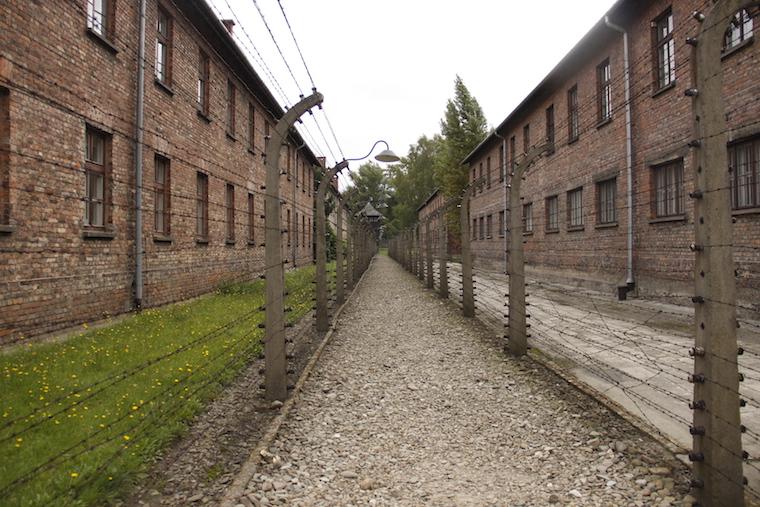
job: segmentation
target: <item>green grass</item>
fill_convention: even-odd
[[[224,284],[215,293],[187,302],[144,311],[110,326],[88,330],[86,324],[79,335],[60,343],[32,344],[0,356],[0,504],[7,506],[51,505],[104,505],[124,494],[156,454],[185,431],[188,423],[261,349],[263,313],[258,310],[264,303],[264,282]],[[310,266],[287,273],[287,321],[295,322],[308,313],[312,307],[314,268]]]

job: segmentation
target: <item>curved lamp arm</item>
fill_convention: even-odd
[[[379,140],[375,142],[375,143],[372,147],[368,153],[368,154],[363,157],[359,158],[354,158],[344,159],[347,161],[360,161],[365,159],[369,157],[372,153],[378,144],[383,143],[387,149],[385,150],[389,150],[389,146],[387,142],[383,140]]]

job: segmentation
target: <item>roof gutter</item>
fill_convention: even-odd
[[[632,120],[631,109],[630,76],[629,48],[628,33],[624,28],[611,22],[608,15],[605,15],[604,22],[607,27],[622,34],[624,46],[624,76],[626,123],[626,154],[627,176],[627,198],[628,202],[627,211],[627,258],[626,281],[627,291],[632,290],[635,285],[633,271],[633,174],[632,147]]]

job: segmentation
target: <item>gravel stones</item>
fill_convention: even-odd
[[[336,331],[268,452],[274,457],[263,460],[246,489],[244,497],[255,505],[330,506],[369,505],[383,506],[452,505],[472,506],[541,505],[681,505],[686,492],[684,467],[662,447],[530,359],[505,357],[499,346],[477,322],[463,318],[453,305],[439,300],[389,258],[379,255],[343,314]]]

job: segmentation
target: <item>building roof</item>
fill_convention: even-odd
[[[643,4],[648,4],[652,0],[618,0],[607,12],[584,36],[502,122],[493,130],[461,161],[462,165],[469,163],[484,151],[495,144],[497,140],[502,140],[510,125],[519,121],[528,113],[533,105],[550,95],[567,79],[576,71],[578,66],[586,62],[588,56],[609,40],[620,35],[605,25],[604,19],[607,15],[613,23],[622,24],[634,14],[641,10]]]
[[[272,93],[251,65],[248,59],[233,38],[229,31],[215,13],[206,0],[191,0],[175,3],[177,9],[182,12],[190,23],[197,29],[199,33],[216,52],[233,73],[261,103],[264,108],[277,120],[284,115],[284,111]],[[308,157],[313,164],[318,165],[319,161],[301,136],[295,129],[291,127],[290,136],[302,153]]]
[[[434,199],[441,189],[437,188],[436,188],[420,206],[419,205],[416,211],[418,212],[421,210]]]
[[[371,202],[367,202],[363,209],[359,213],[367,217],[383,217],[383,216],[380,212],[375,209]]]

